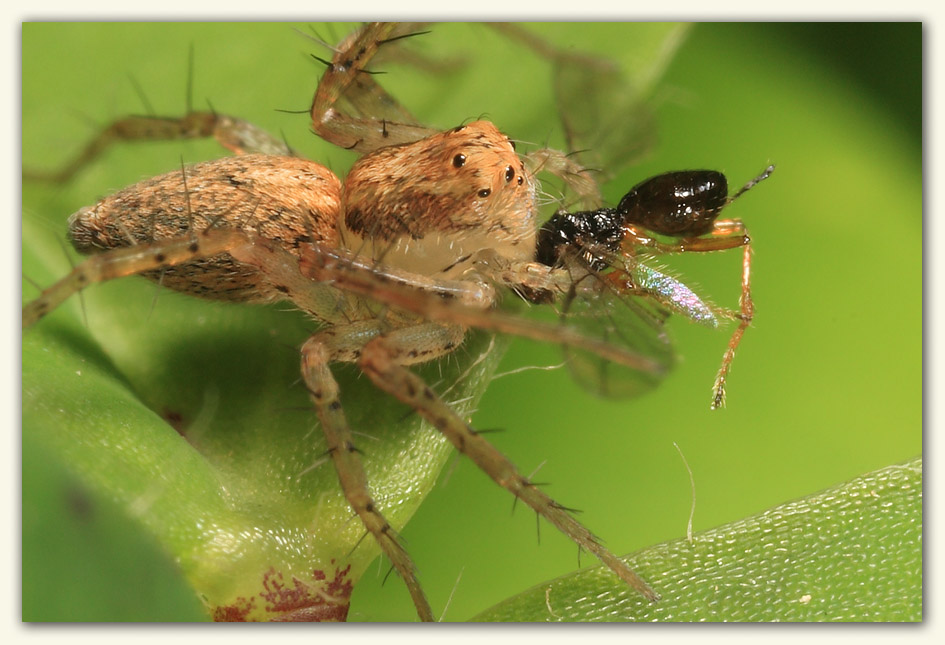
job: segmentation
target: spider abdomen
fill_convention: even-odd
[[[335,245],[338,241],[337,221],[341,202],[341,185],[336,176],[324,166],[301,158],[260,155],[245,155],[201,163],[137,183],[76,212],[69,218],[69,237],[74,247],[83,254],[183,237],[210,228],[234,228],[269,239],[297,256],[299,244],[312,241]],[[282,299],[283,295],[264,279],[256,269],[237,262],[226,253],[143,274],[170,288],[209,299],[244,302],[269,302]]]

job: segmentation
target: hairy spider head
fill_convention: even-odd
[[[517,154],[511,141],[490,122],[477,121],[407,144],[383,148],[365,156],[354,165],[345,179],[341,225],[343,245],[383,260],[384,264],[426,273],[440,272],[447,268],[458,268],[457,262],[487,247],[508,258],[530,260],[535,250],[537,213],[534,181]]]

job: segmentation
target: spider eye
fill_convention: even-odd
[[[456,155],[455,155],[452,161],[454,167],[459,168],[464,167],[466,160],[466,156],[461,153]]]
[[[508,141],[510,144],[513,151],[516,150],[516,145],[514,141],[510,139],[508,139]]]
[[[506,182],[510,182],[514,177],[515,176],[515,172],[512,166],[507,166],[505,173],[505,178]]]
[[[491,193],[491,189],[483,189],[478,192],[478,196],[481,198],[485,198],[489,196]]]

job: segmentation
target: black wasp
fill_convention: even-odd
[[[674,171],[654,176],[634,186],[614,208],[555,214],[539,231],[536,260],[548,266],[565,266],[575,275],[572,292],[563,307],[571,323],[652,356],[669,366],[673,356],[662,326],[669,312],[680,314],[707,326],[717,327],[719,316],[738,320],[714,384],[712,409],[724,406],[726,379],[736,350],[754,314],[750,290],[751,239],[741,219],[718,219],[723,209],[774,171],[773,165],[729,197],[727,179],[721,172],[709,170]],[[740,247],[744,249],[739,311],[733,311],[708,304],[682,282],[647,264],[646,259],[659,254],[721,251]],[[573,352],[569,365],[583,383],[606,395],[631,395],[654,385],[658,377],[636,374],[631,380],[618,373],[619,367],[588,355]]]

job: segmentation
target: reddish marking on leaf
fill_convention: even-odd
[[[246,622],[249,614],[255,607],[255,599],[251,598],[247,599],[241,596],[237,598],[233,604],[216,607],[213,611],[212,617],[215,622]]]
[[[342,570],[336,569],[334,579],[328,583],[326,590],[329,595],[336,597],[342,597],[349,598],[352,592],[353,586],[352,582],[346,578],[351,568],[350,564]],[[321,572],[323,576],[325,572]]]
[[[276,615],[271,620],[301,622],[344,621],[347,616],[353,585],[347,578],[350,571],[350,565],[341,570],[336,568],[332,579],[325,583],[328,579],[325,572],[317,569],[312,571],[312,579],[313,585],[293,577],[291,583],[287,584],[283,574],[271,568],[264,574],[262,586],[265,590],[259,595],[266,602],[265,611]]]
[[[271,621],[288,622],[341,622],[346,620],[353,588],[352,581],[348,579],[351,566],[340,569],[336,568],[330,580],[324,570],[313,569],[310,583],[293,577],[291,583],[287,584],[283,573],[272,567],[262,575],[262,591],[259,595],[265,603],[263,609]],[[220,622],[244,622],[260,618],[256,608],[256,599],[240,597],[233,604],[218,607],[213,610],[213,620]]]

